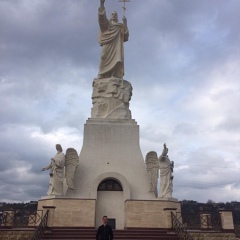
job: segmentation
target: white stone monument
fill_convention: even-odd
[[[134,227],[165,228],[171,228],[170,223],[168,209],[173,208],[177,211],[180,211],[180,205],[176,199],[168,198],[157,198],[157,177],[152,175],[152,181],[149,181],[150,169],[150,165],[146,167],[139,144],[139,127],[134,119],[132,119],[129,103],[132,95],[132,87],[130,83],[123,79],[124,73],[124,62],[123,43],[127,41],[129,36],[126,17],[123,17],[123,23],[118,23],[118,17],[116,12],[112,13],[108,21],[104,5],[105,0],[100,0],[100,6],[98,12],[98,16],[100,29],[99,38],[99,42],[102,49],[98,76],[93,82],[92,105],[91,118],[89,118],[84,126],[83,146],[80,152],[78,166],[76,169],[73,187],[68,189],[66,195],[61,197],[52,196],[52,199],[44,199],[39,202],[39,210],[43,206],[53,206],[57,208],[54,210],[53,226],[65,226],[96,227],[100,225],[102,216],[107,215],[109,219],[115,221],[116,229],[121,229]],[[159,167],[155,170],[155,174],[159,172]]]

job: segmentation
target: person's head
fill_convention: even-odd
[[[108,217],[107,216],[103,216],[102,219],[103,224],[106,225],[107,225],[108,221]]]
[[[62,152],[62,148],[60,144],[56,144],[56,150],[60,152]]]
[[[111,13],[110,20],[117,23],[118,21],[118,15],[116,11],[114,11]]]

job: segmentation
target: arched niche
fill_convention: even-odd
[[[106,173],[101,174],[96,178],[95,178],[92,184],[92,186],[90,190],[90,197],[93,199],[97,199],[97,191],[100,184],[101,183],[105,181],[105,180],[112,179],[116,181],[121,185],[123,192],[123,199],[124,201],[128,199],[130,199],[130,187],[128,183],[126,178],[122,175],[118,173],[114,172],[108,172]]]

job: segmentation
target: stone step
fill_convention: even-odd
[[[178,240],[178,237],[173,233],[169,233],[165,230],[159,229],[128,229],[126,230],[113,230],[114,238],[114,240],[147,240]],[[97,229],[77,228],[54,228],[45,233],[42,239],[45,240],[58,240],[56,239],[74,240],[78,239],[79,240],[95,240],[95,237]]]

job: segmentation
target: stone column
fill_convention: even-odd
[[[176,212],[177,208],[164,208],[163,210],[165,211],[165,215],[166,223],[167,228],[169,229],[173,228],[172,222],[172,218],[171,213],[173,213],[176,217]]]
[[[234,226],[233,219],[232,211],[230,210],[223,210],[219,211],[221,218],[222,229],[225,230],[234,230]]]
[[[212,225],[210,221],[208,220],[211,218],[211,214],[207,213],[200,213],[201,227],[203,229],[208,229],[212,228]]]
[[[3,211],[3,218],[5,218],[5,226],[8,227],[12,227],[14,222],[14,213],[16,212],[12,211]]]
[[[45,206],[41,207],[43,208],[43,217],[44,217],[48,209],[48,217],[47,226],[49,227],[53,227],[54,216],[55,208],[57,207],[53,206]]]

